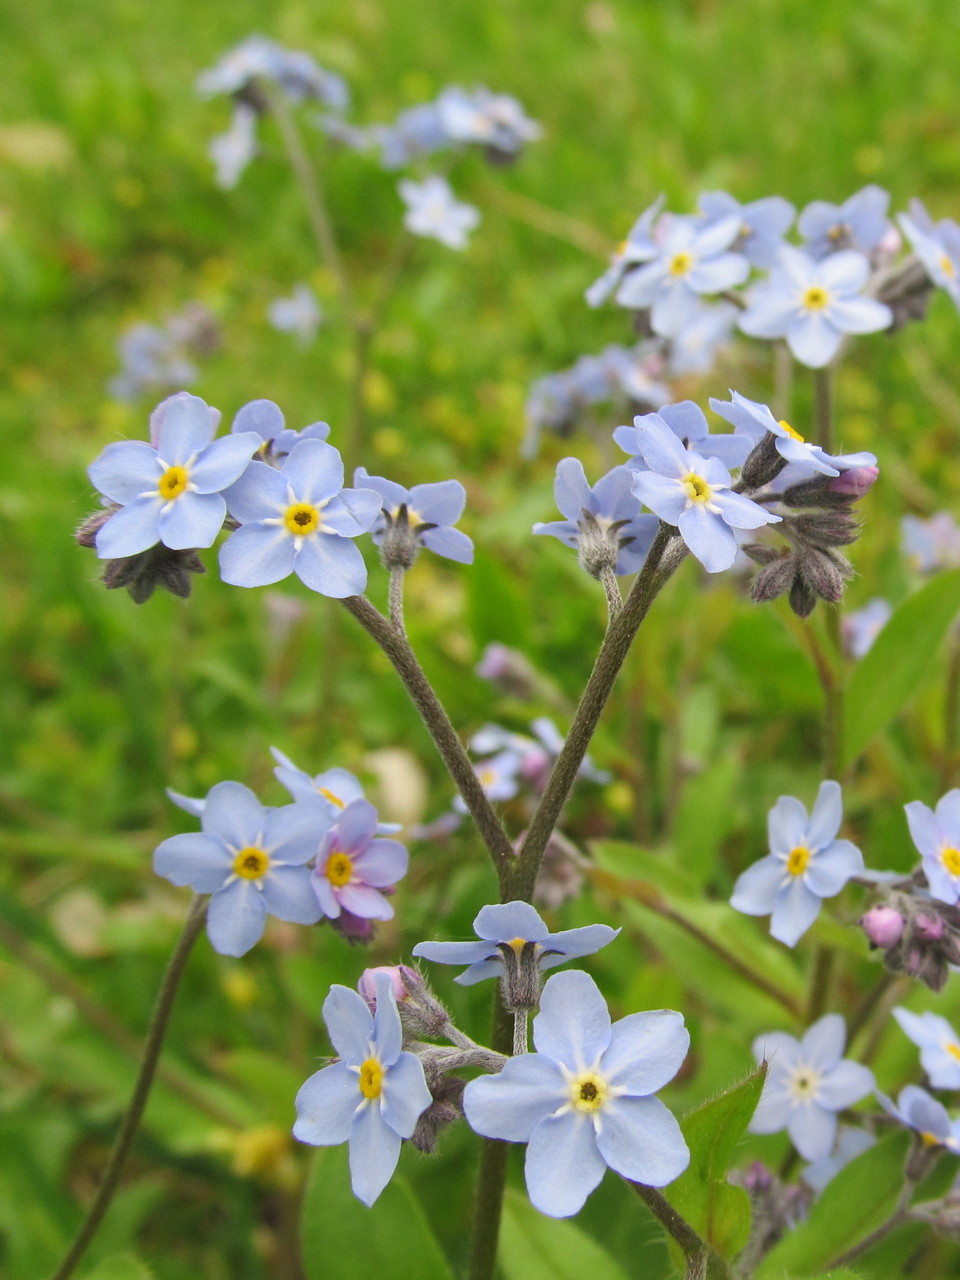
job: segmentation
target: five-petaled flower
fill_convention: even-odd
[[[380,496],[382,505],[380,514],[372,530],[372,536],[388,566],[408,567],[421,545],[441,556],[466,564],[472,564],[474,552],[473,543],[467,535],[453,527],[462,515],[466,499],[465,489],[459,481],[452,480],[416,485],[409,489],[383,477],[369,475],[364,467],[358,467],[354,474],[354,483],[359,487],[375,490]]]
[[[919,800],[904,805],[911,836],[922,858],[922,867],[927,879],[932,897],[952,905],[960,899],[960,789],[954,789],[944,795],[933,810]]]
[[[846,1036],[845,1020],[838,1014],[827,1014],[810,1027],[800,1041],[785,1032],[766,1032],[754,1041],[753,1050],[758,1062],[768,1061],[768,1071],[760,1101],[749,1126],[751,1132],[766,1134],[786,1129],[795,1147],[806,1160],[817,1161],[832,1149],[837,1126],[837,1113],[868,1095],[876,1087],[870,1068],[842,1057]]]
[[[768,432],[774,436],[776,449],[785,462],[804,467],[810,472],[837,477],[841,472],[857,468],[875,466],[877,460],[875,455],[866,451],[834,457],[818,446],[810,443],[788,422],[776,419],[767,405],[753,401],[735,391],[731,391],[731,401],[721,401],[712,397],[709,402],[711,408],[735,427],[737,431],[752,437],[758,444]],[[793,482],[799,477],[793,473]]]
[[[348,804],[321,839],[312,878],[313,888],[324,917],[337,920],[343,910],[361,919],[390,919],[395,913],[381,890],[390,888],[406,873],[409,859],[406,847],[393,839],[375,838],[378,828],[376,808],[366,800],[358,799]]]
[[[781,796],[768,814],[769,855],[743,872],[737,880],[731,900],[733,908],[750,915],[771,915],[771,935],[792,947],[817,917],[823,899],[838,894],[850,878],[865,869],[861,851],[849,841],[835,839],[842,820],[842,795],[839,783],[828,780],[821,784],[813,811],[809,818],[803,804],[793,796]]]
[[[932,1085],[937,1088],[960,1089],[960,1038],[946,1018],[929,1011],[917,1014],[903,1007],[895,1007],[893,1014],[905,1034],[919,1047],[921,1063]]]
[[[536,1052],[508,1059],[501,1073],[472,1080],[464,1092],[464,1112],[475,1131],[495,1139],[527,1143],[525,1178],[532,1204],[548,1216],[565,1217],[577,1213],[608,1167],[629,1180],[651,1186],[663,1186],[677,1178],[689,1163],[689,1152],[676,1119],[659,1099],[651,1096],[673,1078],[686,1056],[690,1040],[681,1015],[668,1010],[634,1013],[612,1024],[605,1002],[593,979],[579,970],[552,976],[544,986],[540,1011],[532,1024]]]
[[[268,809],[243,784],[227,781],[216,784],[207,795],[200,815],[203,832],[176,835],[160,843],[154,854],[154,870],[177,885],[190,885],[198,893],[211,893],[206,926],[213,947],[222,954],[240,956],[252,948],[262,935],[268,914],[296,923],[313,924],[321,919],[321,911],[311,887],[307,863],[313,858],[328,823],[320,807],[298,804]]]
[[[349,1161],[353,1193],[368,1206],[373,1204],[391,1178],[397,1165],[402,1140],[412,1136],[418,1119],[432,1101],[420,1060],[413,1054],[402,1050],[402,1030],[391,979],[383,972],[375,975],[376,1011],[373,1015],[362,996],[346,987],[333,985],[323,1005],[323,1017],[339,1060],[323,1068],[304,1083],[296,1097],[297,1119],[292,1132],[302,1142],[323,1146],[349,1142]]]
[[[480,214],[476,207],[457,200],[445,178],[430,176],[420,183],[406,178],[398,183],[398,189],[407,208],[404,217],[404,226],[414,234],[436,239],[451,249],[461,250],[466,247],[468,235],[480,223]]]
[[[960,1119],[952,1120],[943,1105],[932,1097],[927,1091],[917,1085],[907,1085],[901,1091],[895,1104],[892,1100],[878,1092],[877,1098],[888,1113],[919,1135],[926,1147],[942,1146],[955,1153],[960,1152]]]

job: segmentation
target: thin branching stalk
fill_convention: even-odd
[[[495,1271],[509,1148],[507,1142],[486,1138],[483,1142],[477,1181],[469,1280],[493,1280]],[[509,1055],[513,1042],[514,1027],[513,1020],[504,1007],[499,987],[496,987],[491,1043],[494,1050]]]
[[[496,867],[502,890],[507,887],[509,871],[514,856],[512,846],[482,787],[472,764],[446,712],[421,667],[404,633],[378,611],[365,597],[351,596],[341,602],[389,658],[428,730],[446,767],[464,800],[490,853]]]
[[[527,1032],[529,1015],[527,1010],[517,1010],[514,1014],[514,1027],[512,1053],[514,1057],[528,1053],[528,1043]]]
[[[606,567],[600,571],[600,580],[604,588],[607,601],[609,620],[613,620],[619,613],[623,605],[623,597],[618,579],[612,568]]]
[[[404,613],[404,580],[406,571],[402,568],[395,567],[390,570],[389,587],[389,606],[390,620],[400,633],[405,634]]]
[[[686,1280],[705,1280],[708,1274],[719,1280],[731,1280],[731,1274],[726,1264],[670,1204],[659,1190],[650,1186],[624,1179],[649,1209],[660,1224],[682,1249],[687,1259]]]
[[[130,1102],[118,1132],[98,1190],[74,1241],[52,1280],[68,1280],[83,1257],[117,1191],[125,1162],[148,1100],[169,1019],[181,977],[193,945],[204,925],[207,909],[207,898],[199,895],[194,898],[185,924],[164,974],[152,1015],[139,1073]]]

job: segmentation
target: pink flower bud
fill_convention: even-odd
[[[358,991],[373,1011],[376,1009],[376,992],[375,975],[380,974],[385,974],[390,977],[395,997],[398,1003],[407,998],[410,993],[405,982],[406,975],[412,972],[407,966],[381,966],[366,968],[362,973],[358,982]]]
[[[905,925],[904,917],[897,911],[891,907],[876,905],[866,912],[859,922],[866,934],[871,946],[886,949],[895,945],[902,939]]]
[[[915,919],[914,926],[915,935],[926,941],[936,941],[943,937],[945,926],[942,917],[923,914],[918,914]]]
[[[837,476],[832,478],[827,482],[826,487],[830,491],[843,494],[849,494],[859,498],[866,494],[876,481],[879,475],[879,469],[875,466],[862,466],[843,471]]]

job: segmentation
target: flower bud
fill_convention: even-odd
[[[860,498],[870,490],[879,476],[879,468],[875,466],[864,466],[851,468],[828,480],[826,486],[831,493],[849,495],[856,499]]]
[[[767,432],[747,457],[741,469],[740,479],[744,488],[751,492],[757,490],[770,483],[787,465],[786,460],[777,450],[778,438],[771,432]]]
[[[943,937],[946,927],[944,920],[939,916],[933,916],[921,913],[914,918],[914,934],[925,941],[938,941]]]
[[[864,930],[871,947],[886,949],[896,945],[902,938],[906,923],[902,914],[890,906],[875,905],[860,918],[859,923]]]

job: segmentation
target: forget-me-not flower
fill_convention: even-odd
[[[837,477],[842,471],[860,467],[874,466],[877,460],[875,455],[867,451],[836,457],[828,454],[818,446],[808,443],[796,429],[785,421],[776,419],[767,405],[753,401],[731,389],[731,401],[709,400],[710,407],[739,431],[751,437],[758,444],[768,432],[775,437],[777,451],[786,462],[807,468],[810,472]]]
[[[254,34],[226,52],[214,67],[203,72],[197,79],[197,90],[203,96],[241,93],[258,80],[272,81],[294,102],[309,100],[317,101],[337,111],[345,110],[349,101],[349,91],[343,78],[322,68],[304,51],[290,50],[263,36]]]
[[[273,458],[280,458],[289,454],[297,443],[303,439],[327,440],[331,427],[325,422],[319,421],[311,424],[299,431],[286,427],[284,415],[276,403],[267,399],[257,399],[244,404],[234,417],[231,427],[233,433],[251,431],[256,432],[261,439],[261,448],[257,454],[268,453]]]
[[[121,506],[101,527],[95,539],[99,558],[108,559],[133,556],[160,542],[173,549],[203,548],[211,545],[222,527],[227,508],[221,491],[232,485],[247,467],[260,440],[251,433],[242,433],[211,440],[213,431],[209,407],[199,398],[184,392],[167,400],[155,447],[142,441],[121,441],[108,445],[88,470],[91,481],[104,496]]]
[[[502,977],[505,971],[505,957],[529,951],[541,972],[572,959],[591,954],[612,941],[620,931],[602,923],[551,933],[537,911],[526,902],[515,901],[510,903],[483,906],[473,922],[480,942],[422,942],[413,947],[413,955],[437,963],[469,966],[454,979],[461,985],[471,985],[492,977]]]
[[[952,219],[946,218],[934,223],[921,201],[914,199],[910,203],[909,214],[899,214],[899,222],[931,281],[948,292],[955,304],[960,308],[960,226]]]
[[[839,206],[819,199],[811,202],[803,209],[798,220],[798,229],[804,240],[803,251],[817,260],[845,250],[856,250],[867,255],[878,246],[892,227],[886,216],[890,198],[889,193],[875,184],[869,184]]]
[[[227,130],[211,139],[208,150],[216,168],[216,182],[219,187],[230,190],[235,187],[243,173],[253,159],[257,151],[256,130],[258,116],[256,110],[246,102],[235,103],[230,124]]]
[[[665,232],[656,257],[628,274],[618,289],[616,300],[620,305],[633,309],[650,308],[650,323],[655,333],[668,337],[678,334],[698,312],[701,295],[720,292],[742,283],[749,273],[749,263],[742,254],[729,251],[740,230],[740,220],[734,215],[702,227],[697,219],[682,217],[673,219]]]
[[[658,251],[655,236],[655,226],[666,198],[662,195],[639,216],[623,241],[612,255],[609,268],[585,291],[585,299],[591,307],[600,306],[619,286],[627,273],[641,263],[647,262],[656,256]]]
[[[457,200],[448,182],[443,178],[433,175],[420,182],[404,179],[398,185],[398,190],[407,207],[404,217],[404,226],[414,234],[436,239],[450,248],[460,250],[466,247],[468,235],[480,223],[480,212],[476,207]]]
[[[366,800],[358,799],[348,804],[321,838],[311,882],[322,912],[328,919],[337,919],[343,911],[361,919],[391,919],[395,912],[381,890],[390,888],[407,873],[409,859],[406,847],[393,839],[377,838],[378,825],[376,808]]]
[[[226,496],[230,512],[242,525],[225,542],[219,554],[223,580],[237,586],[252,587],[273,584],[293,572],[313,591],[339,599],[363,592],[368,574],[361,554],[351,540],[370,529],[380,511],[380,496],[373,490],[343,489],[343,465],[339,452],[324,441],[306,438],[296,445],[279,469],[255,460]]]
[[[918,571],[928,573],[943,569],[960,567],[960,528],[951,512],[941,511],[925,520],[914,516],[904,516],[901,522],[902,544],[904,553]]]
[[[708,572],[718,572],[730,568],[739,548],[733,529],[753,529],[782,519],[744,496],[733,492],[731,475],[718,459],[704,457],[686,449],[659,414],[646,416],[637,431],[640,453],[649,471],[635,471],[632,492],[662,520],[677,527],[684,542]]]
[[[464,1094],[464,1112],[472,1128],[488,1138],[527,1143],[524,1177],[533,1206],[553,1218],[576,1214],[608,1168],[633,1182],[662,1187],[677,1178],[689,1164],[689,1152],[676,1119],[654,1094],[674,1077],[687,1054],[690,1039],[681,1014],[668,1010],[634,1013],[613,1024],[597,984],[584,972],[576,970],[551,977],[544,986],[540,1010],[533,1023],[533,1040],[537,1051],[508,1059],[501,1073],[469,1081]]]
[[[455,142],[474,143],[508,156],[517,153],[526,143],[540,138],[542,130],[538,123],[527,116],[521,104],[509,95],[494,93],[482,85],[468,91],[458,86],[447,86],[437,98],[436,106],[445,132]]]
[[[632,491],[633,471],[626,465],[615,467],[591,487],[579,458],[565,458],[557,464],[554,493],[557,506],[566,519],[562,521],[539,522],[533,525],[533,533],[555,537],[579,551],[581,565],[596,578],[602,569],[612,569],[618,575],[634,573],[642,567],[659,525],[657,516],[640,514],[637,500]]]
[[[701,408],[691,400],[664,405],[653,415],[637,415],[632,426],[618,426],[613,433],[614,440],[630,457],[626,465],[637,470],[647,469],[643,459],[643,451],[646,439],[643,433],[646,426],[665,423],[684,446],[695,451],[701,458],[718,458],[728,470],[740,467],[754,447],[755,437],[740,432],[713,434]]]
[[[869,1068],[842,1057],[846,1038],[845,1022],[839,1014],[827,1014],[811,1026],[800,1041],[785,1032],[764,1033],[754,1041],[753,1050],[758,1063],[767,1059],[768,1071],[759,1103],[749,1126],[751,1132],[765,1134],[786,1129],[795,1147],[805,1159],[815,1161],[828,1154],[833,1146],[837,1125],[837,1113],[868,1095],[876,1086]]]
[[[396,1170],[402,1140],[412,1136],[418,1120],[433,1100],[419,1058],[402,1050],[403,1034],[391,980],[386,974],[376,974],[376,1013],[372,1013],[359,993],[339,985],[332,986],[323,1006],[323,1017],[339,1059],[311,1076],[300,1089],[295,1099],[297,1118],[293,1130],[295,1138],[312,1145],[325,1146],[348,1142],[351,1183],[354,1194],[366,1204],[372,1206]]]
[[[941,1146],[960,1154],[960,1119],[952,1120],[943,1105],[932,1097],[925,1089],[915,1085],[907,1085],[901,1090],[896,1103],[878,1091],[878,1100],[887,1112],[907,1127],[918,1133],[926,1146]]]
[[[893,1013],[903,1032],[919,1047],[921,1063],[932,1085],[937,1088],[960,1089],[960,1038],[946,1018],[929,1011],[917,1014],[903,1007],[895,1007]]]
[[[960,900],[960,789],[955,788],[944,795],[933,810],[920,801],[909,802],[905,807],[910,834],[922,858],[922,868],[927,878],[931,895],[938,900],[951,904]]]
[[[853,250],[842,251],[817,261],[793,246],[784,246],[768,283],[757,287],[739,321],[740,329],[749,335],[766,339],[785,338],[795,358],[807,366],[818,368],[827,365],[837,352],[845,334],[864,334],[888,328],[894,318],[890,308],[874,299],[863,296],[862,291],[870,272],[869,262],[864,255]]]
[[[739,308],[729,301],[712,304],[702,304],[693,316],[670,341],[667,353],[667,369],[670,376],[675,378],[690,374],[705,374],[714,364],[719,350],[730,343],[739,314]]]
[[[472,540],[465,534],[453,527],[462,515],[466,499],[465,489],[459,481],[452,480],[416,485],[409,489],[381,476],[370,476],[362,466],[353,473],[355,486],[377,491],[381,499],[381,512],[372,530],[373,541],[379,546],[384,546],[391,541],[391,535],[397,541],[412,537],[417,545],[421,544],[436,554],[466,564],[473,563],[474,550]]]
[[[223,955],[244,955],[262,937],[268,913],[282,920],[305,924],[317,923],[322,914],[311,886],[310,873],[305,864],[314,857],[328,822],[319,808],[298,804],[266,809],[248,788],[237,782],[227,781],[216,784],[206,796],[200,816],[202,832],[176,835],[160,843],[154,854],[154,870],[177,885],[189,885],[198,893],[211,893],[206,926],[213,947]]]
[[[797,797],[781,796],[768,814],[769,855],[746,870],[738,878],[730,902],[734,908],[750,915],[771,915],[770,935],[792,947],[816,919],[823,899],[838,894],[850,878],[864,870],[863,858],[859,849],[848,840],[836,839],[842,819],[842,797],[840,785],[835,781],[823,781],[811,816]]]
[[[731,249],[742,254],[755,266],[769,268],[775,264],[778,253],[784,242],[784,237],[795,216],[795,207],[782,197],[772,196],[743,204],[723,190],[699,195],[699,206],[708,225],[733,216],[739,219],[740,227]]]
[[[274,299],[268,306],[268,320],[272,327],[279,331],[294,334],[305,347],[313,340],[323,319],[323,313],[312,289],[304,283],[300,283],[295,286],[291,295]]]
[[[841,635],[845,651],[855,659],[861,659],[872,647],[877,637],[892,615],[893,607],[886,599],[877,597],[873,599],[860,609],[844,615],[841,620]]]

